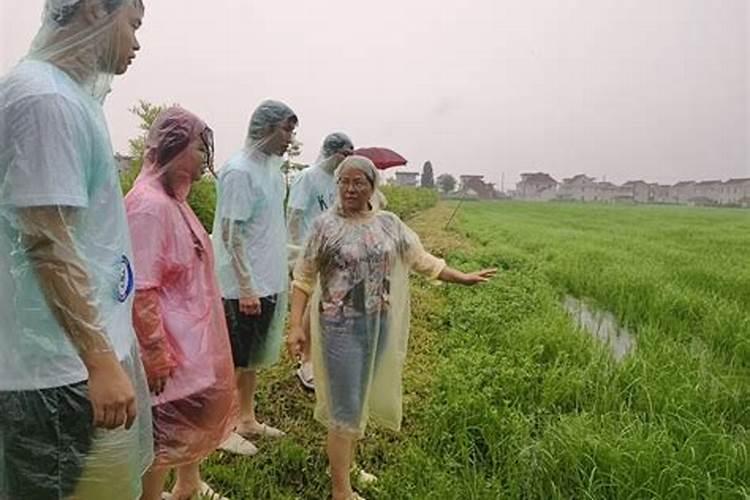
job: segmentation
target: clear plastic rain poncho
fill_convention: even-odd
[[[287,209],[287,221],[289,240],[289,256],[291,263],[295,262],[314,219],[334,205],[336,194],[336,185],[334,177],[334,172],[344,157],[350,155],[353,149],[353,144],[350,138],[344,134],[339,132],[328,135],[325,139],[318,158],[312,166],[302,171],[294,180],[290,187]]]
[[[124,72],[138,47],[133,34],[143,15],[143,5],[131,0],[103,0],[99,1],[47,0],[42,25],[28,56],[0,80],[0,499],[68,498],[83,499],[133,499],[140,494],[141,476],[152,460],[153,450],[149,395],[131,319],[134,287],[133,256],[114,155],[101,104],[113,75]],[[137,418],[130,430],[95,428],[89,389],[94,378],[84,364],[96,359],[120,360],[124,385],[129,380],[135,390]],[[97,376],[97,395],[108,384]]]
[[[214,258],[209,236],[186,201],[191,187],[212,164],[213,142],[211,129],[200,119],[185,109],[174,107],[164,111],[157,117],[148,134],[143,167],[125,201],[133,244],[136,272],[134,322],[147,375],[153,390],[159,378],[166,379],[162,392],[153,396],[153,413],[156,456],[155,465],[176,466],[195,462],[215,450],[234,428],[238,413],[231,351],[218,284],[214,272]]]
[[[311,335],[316,398],[315,418],[336,431],[361,437],[369,418],[385,428],[399,430],[402,416],[402,374],[409,334],[410,305],[409,300],[409,274],[411,269],[435,279],[445,267],[445,262],[425,252],[417,235],[394,214],[378,209],[378,176],[374,166],[367,158],[352,156],[343,161],[336,173],[337,177],[347,168],[360,169],[376,188],[370,202],[372,210],[355,216],[346,216],[341,208],[341,191],[333,208],[316,219],[294,272],[294,286],[311,296]]]
[[[230,302],[245,298],[257,297],[262,299],[262,312],[255,319],[262,325],[260,335],[232,335],[234,361],[237,368],[256,369],[274,364],[279,358],[288,297],[287,239],[284,215],[285,182],[281,169],[283,161],[282,155],[266,151],[276,146],[276,129],[292,118],[296,122],[295,113],[285,104],[275,101],[264,101],[254,112],[250,121],[245,147],[234,155],[219,171],[217,191],[217,202],[212,238],[217,260],[217,272],[225,304],[227,320],[230,329],[236,331],[244,329],[248,319]],[[240,337],[253,336],[245,342]]]

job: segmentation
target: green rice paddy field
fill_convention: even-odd
[[[381,478],[377,485],[360,490],[367,499],[638,498],[750,498],[750,229],[750,210],[560,204],[464,203],[447,231],[444,227],[456,204],[439,204],[408,221],[430,249],[461,269],[497,266],[502,270],[492,284],[470,289],[413,280],[411,344],[405,375],[405,419],[400,434],[372,429],[361,447],[360,464]],[[330,496],[323,447],[324,429],[310,417],[314,397],[301,392],[288,360],[264,375],[258,410],[264,419],[290,432],[284,440],[259,442],[261,453],[250,459],[216,453],[205,468],[211,484],[232,498],[322,499]],[[635,336],[636,348],[618,363],[606,346],[578,329],[561,305],[566,295],[586,300],[590,305],[611,313]]]

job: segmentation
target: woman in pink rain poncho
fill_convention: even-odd
[[[152,392],[155,450],[154,464],[144,477],[144,500],[159,499],[169,468],[177,467],[177,481],[172,495],[174,499],[192,498],[196,494],[218,498],[200,478],[199,463],[225,439],[236,424],[237,406],[231,353],[220,295],[214,273],[214,258],[209,236],[186,201],[193,182],[199,180],[207,168],[212,168],[213,142],[211,129],[195,115],[177,106],[164,111],[157,117],[148,135],[143,169],[125,200],[134,250],[136,285],[134,323],[149,384]]]

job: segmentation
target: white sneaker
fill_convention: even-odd
[[[355,464],[352,468],[352,473],[354,476],[354,481],[357,485],[362,486],[371,485],[375,483],[379,480],[377,476],[373,474],[367,472]],[[330,466],[326,468],[326,472],[329,477],[331,476]]]
[[[234,431],[219,447],[220,449],[234,454],[246,456],[253,456],[258,453],[258,449],[254,444]]]
[[[360,468],[357,468],[355,472],[355,483],[362,485],[370,485],[375,483],[378,481],[378,477],[373,474],[367,472]]]
[[[305,389],[311,390],[315,389],[313,372],[312,363],[308,361],[309,362],[302,363],[299,368],[295,372],[301,383]]]
[[[235,431],[241,436],[245,438],[250,437],[258,437],[279,438],[284,436],[287,434],[283,431],[263,423],[259,428],[244,430],[241,425]]]
[[[199,498],[202,500],[231,500],[226,497],[222,496],[218,493],[213,490],[206,482],[201,482],[200,490],[200,494]]]

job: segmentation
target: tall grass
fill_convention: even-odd
[[[481,288],[438,287],[419,279],[414,280],[412,334],[405,376],[405,417],[401,434],[370,429],[359,458],[362,464],[382,478],[376,487],[363,491],[369,499],[625,498],[747,498],[750,493],[750,462],[748,458],[750,411],[750,378],[747,348],[750,280],[746,254],[750,241],[750,219],[745,211],[674,208],[479,203],[462,206],[452,234],[441,231],[452,208],[443,204],[410,220],[427,245],[464,270],[495,265],[503,269],[498,278]],[[287,362],[264,374],[259,404],[262,416],[291,432],[281,443],[263,442],[261,454],[251,459],[214,455],[206,468],[210,480],[233,498],[325,498],[328,494],[321,428],[310,419],[313,398],[300,393]],[[563,294],[573,294],[611,311],[637,336],[637,349],[621,363],[615,362],[606,347],[576,329],[560,305]]]
[[[422,211],[435,205],[438,199],[437,191],[432,189],[415,188],[411,188],[392,186],[384,186],[382,190],[388,201],[386,209],[395,213],[403,219],[407,219]]]
[[[750,284],[743,248],[750,240],[747,213],[738,211],[510,204],[477,204],[464,208],[458,226],[480,249],[472,254],[454,255],[454,262],[464,267],[499,265],[506,271],[480,294],[468,289],[443,288],[451,307],[437,316],[435,327],[443,331],[433,394],[418,416],[417,432],[389,474],[389,498],[745,498],[750,474],[747,452],[750,399],[747,347],[748,321],[747,294]],[[586,297],[616,313],[638,335],[638,350],[619,365],[604,348],[574,329],[558,303],[563,292]],[[401,485],[415,483],[412,492],[404,494]]]

